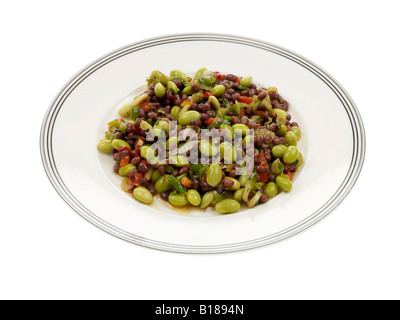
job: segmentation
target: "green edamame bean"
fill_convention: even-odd
[[[142,129],[144,131],[150,130],[152,129],[152,125],[146,121],[144,120],[140,122],[140,129]]]
[[[291,181],[287,175],[281,174],[276,177],[276,183],[280,189],[284,191],[285,192],[290,192],[292,188],[292,184]]]
[[[299,155],[299,153],[298,149],[294,146],[289,146],[287,150],[285,152],[283,157],[283,161],[288,164],[291,164],[296,161]]]
[[[287,146],[283,145],[284,144],[281,144],[273,146],[272,151],[272,155],[276,158],[282,158],[287,149]]]
[[[157,193],[161,193],[166,191],[170,189],[171,188],[171,184],[168,180],[168,177],[171,176],[167,174],[162,176],[156,181],[155,185],[155,189]]]
[[[154,70],[147,79],[148,84],[161,82],[162,85],[167,86],[167,84],[169,80],[168,76],[167,76],[158,70]]]
[[[234,213],[238,211],[240,208],[240,203],[237,201],[233,199],[226,199],[217,203],[215,207],[218,212],[224,214]]]
[[[119,128],[120,123],[122,123],[118,120],[112,120],[114,121],[110,121],[108,124],[108,128],[109,127]]]
[[[180,81],[185,84],[186,82],[187,84],[188,79],[187,75],[183,72],[179,70],[171,70],[170,73],[170,77],[171,79],[175,79]]]
[[[228,188],[227,190],[231,191],[235,191],[239,190],[241,186],[238,180],[235,179],[230,177],[226,177],[223,179],[233,181],[233,186]]]
[[[149,161],[156,158],[156,154],[155,150],[150,147],[145,145],[140,148],[140,153],[141,157]]]
[[[179,90],[176,84],[172,81],[168,81],[167,86],[167,88],[173,92],[175,94],[177,94]]]
[[[235,130],[240,130],[240,131],[242,135],[243,136],[248,134],[250,130],[249,127],[243,124],[237,123],[239,124],[234,124],[232,127],[232,128],[235,132]]]
[[[241,175],[239,178],[239,180],[241,187],[244,187],[247,182],[249,181],[250,177],[249,175]]]
[[[189,95],[193,94],[193,91],[191,85],[186,86],[182,91],[182,94],[185,94]]]
[[[112,145],[117,151],[119,148],[126,147],[128,148],[131,149],[129,144],[126,141],[118,139],[114,139],[112,142]]]
[[[236,191],[235,192],[233,196],[233,199],[239,202],[242,202],[243,200],[243,194],[245,190],[245,188],[241,188]]]
[[[211,91],[213,95],[217,97],[221,97],[225,92],[225,87],[222,85],[217,85],[213,87]]]
[[[264,191],[267,195],[270,199],[271,198],[275,197],[278,193],[279,189],[278,190],[278,185],[274,182],[268,182],[266,186]]]
[[[224,129],[226,131],[224,139],[225,138],[231,140],[232,140],[234,136],[234,132],[232,128],[229,124],[221,124],[220,127],[220,129]]]
[[[210,205],[213,200],[214,200],[215,195],[213,190],[206,192],[203,196],[201,201],[200,208],[205,208]]]
[[[133,192],[133,197],[134,195],[135,199],[142,203],[147,204],[151,204],[153,201],[153,197],[152,195],[146,188],[142,187],[136,187]]]
[[[194,189],[189,189],[187,193],[187,199],[191,205],[192,204],[194,206],[199,206],[201,202],[201,197],[198,191]]]
[[[246,135],[243,139],[243,144],[246,145],[250,144],[252,141],[252,136],[250,135]],[[254,144],[254,139],[253,142]]]
[[[208,167],[207,171],[206,176],[207,174],[206,180],[208,184],[212,187],[216,187],[221,182],[222,178],[222,171],[221,167],[217,164],[212,164]]]
[[[199,102],[204,96],[204,91],[202,90],[198,92],[193,94],[192,96],[192,100],[195,102]]]
[[[297,146],[297,137],[293,132],[289,131],[285,134],[286,143],[290,146]]]
[[[298,163],[297,164],[297,168],[301,166],[302,165],[304,161],[303,156],[301,152],[300,151],[297,159]]]
[[[196,121],[200,120],[201,116],[201,115],[198,111],[190,110],[179,116],[179,124],[183,126],[185,125],[189,125],[192,120],[196,120]]]
[[[201,154],[202,154],[209,157],[217,155],[219,150],[217,146],[207,141],[201,141],[200,144],[200,150]]]
[[[285,125],[281,123],[281,124],[278,125],[278,129],[275,132],[276,135],[280,136],[280,137],[285,135],[287,131],[287,129],[286,125]]]
[[[121,122],[119,126],[119,130],[123,133],[126,133],[127,125],[126,123],[122,122]]]
[[[97,147],[99,151],[109,154],[113,148],[112,142],[111,140],[103,139],[98,143]]]
[[[182,155],[176,155],[171,157],[171,162],[169,163],[177,167],[182,167],[188,164],[189,162],[188,158]]]
[[[153,129],[161,129],[166,133],[170,132],[169,131],[169,123],[167,121],[161,120],[162,121],[158,121],[153,127]]]
[[[181,107],[178,106],[174,106],[171,110],[171,115],[175,118],[173,119],[177,119],[181,110]]]
[[[165,95],[166,91],[166,90],[164,86],[161,82],[158,82],[155,87],[154,89],[154,93],[158,98],[162,98]]]
[[[136,169],[136,166],[129,163],[129,164],[126,165],[122,167],[120,167],[118,172],[120,176],[125,177],[127,177],[129,172],[134,169]]]
[[[179,207],[184,206],[188,204],[188,200],[185,194],[179,193],[171,193],[168,199],[171,204]]]
[[[216,97],[212,95],[212,96],[209,97],[209,102],[211,102],[214,107],[218,110],[220,109],[220,103]]]
[[[166,143],[166,148],[169,149],[171,144],[175,144],[177,147],[179,143],[179,140],[177,136],[172,136],[174,137],[169,138]]]
[[[246,76],[248,77],[243,77],[240,81],[240,85],[247,87],[250,87],[251,83],[252,85],[253,77],[251,76]]]
[[[279,123],[285,123],[286,121],[286,117],[287,115],[285,111],[281,109],[275,108],[274,107],[273,112],[277,114],[276,122]]]
[[[154,184],[158,181],[161,176],[160,172],[157,170],[153,170],[151,178],[152,183]]]
[[[295,126],[293,126],[292,128],[291,126],[291,131],[296,135],[297,139],[298,142],[301,138],[301,131],[299,127]]]
[[[220,144],[220,148],[219,149],[221,157],[223,158],[225,162],[223,163],[228,164],[233,164],[237,157],[237,152],[236,150],[231,143],[225,141]]]

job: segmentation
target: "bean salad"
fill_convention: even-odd
[[[157,194],[165,201],[176,207],[192,206],[204,209],[211,206],[220,214],[236,213],[244,202],[249,208],[265,203],[281,192],[291,192],[293,175],[303,163],[303,156],[296,146],[301,137],[300,125],[293,121],[289,112],[289,102],[280,95],[275,87],[262,88],[254,84],[251,76],[241,77],[231,74],[225,74],[200,68],[192,79],[180,70],[172,70],[168,76],[157,70],[153,71],[147,79],[147,89],[119,110],[119,118],[109,122],[105,136],[97,145],[98,150],[111,155],[115,162],[112,170],[123,178],[121,186],[124,191],[131,193],[136,200],[144,204],[151,204]]]

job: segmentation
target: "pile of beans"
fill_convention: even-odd
[[[288,192],[292,189],[292,177],[303,162],[303,157],[296,144],[301,137],[299,125],[293,121],[289,112],[289,104],[274,87],[260,88],[253,83],[252,77],[241,77],[231,74],[222,74],[201,68],[192,79],[179,70],[171,70],[169,77],[157,70],[153,71],[147,79],[147,90],[119,110],[120,119],[116,119],[110,122],[104,139],[99,142],[98,149],[113,156],[115,162],[113,171],[124,178],[122,188],[128,192],[132,192],[135,199],[146,204],[151,204],[156,193],[175,207],[190,205],[202,208],[214,206],[219,213],[232,213],[238,211],[243,201],[249,207],[264,203],[281,191]],[[163,155],[151,147],[154,140],[149,138],[151,130],[159,130],[165,133],[167,154]],[[190,138],[181,140],[177,138],[187,128],[195,135],[197,148],[193,149],[189,144]],[[254,156],[254,170],[243,174],[243,170],[248,167],[246,156],[250,150]],[[233,139],[238,134],[243,138],[240,148],[233,143]],[[171,158],[172,151],[181,150],[186,147],[187,152],[181,152]],[[209,133],[204,134],[200,129],[210,129]],[[204,140],[207,134],[211,135],[211,140]],[[199,150],[194,155],[190,152],[194,150]],[[197,161],[188,161],[194,157]]]

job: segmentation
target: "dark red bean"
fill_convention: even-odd
[[[259,105],[257,110],[262,111],[266,110],[266,108],[264,104],[261,104]]]
[[[154,83],[151,83],[148,89],[149,90],[154,90],[156,83],[152,82]]]
[[[173,176],[176,177],[179,175],[179,170],[178,169],[174,169],[172,173]]]
[[[197,93],[198,92],[202,89],[196,84],[192,84],[191,87],[192,90]]]
[[[272,143],[276,145],[280,144],[280,137],[276,136],[274,137],[272,142],[274,142]]]
[[[179,171],[179,175],[181,175],[186,173],[190,170],[189,169],[188,167],[182,167]]]
[[[236,175],[236,170],[234,169],[230,172],[229,173],[229,177],[230,177],[234,178]]]
[[[206,113],[202,113],[201,116],[201,121],[205,121],[209,119],[211,117]]]
[[[167,89],[166,92],[165,96],[166,98],[171,100],[175,97],[171,90]]]
[[[116,161],[120,161],[121,159],[120,153],[115,153],[113,156],[114,160]]]
[[[235,90],[231,88],[225,92],[227,92],[227,94],[232,95],[235,93]]]
[[[184,86],[182,82],[178,80],[175,79],[175,80],[172,81],[177,85],[178,88],[183,88]]]
[[[224,188],[229,188],[233,186],[234,185],[234,181],[230,180],[224,180],[223,179],[222,184]]]
[[[137,169],[133,169],[128,173],[128,177],[130,178],[134,178],[134,177],[138,172],[138,170]]]
[[[179,106],[181,103],[182,102],[180,97],[177,95],[173,98],[174,105]]]
[[[282,107],[285,111],[288,111],[289,107],[289,105],[287,101],[285,100],[284,99],[281,103]]]
[[[291,125],[292,127],[296,126],[294,127],[299,127],[298,123],[296,122],[292,122]]]
[[[238,90],[238,88],[239,84],[237,83],[233,83],[231,87],[233,88],[231,89]]]
[[[240,94],[238,93],[234,93],[231,97],[232,101],[235,101],[239,99],[240,98]]]
[[[143,161],[141,161],[138,166],[138,168],[139,172],[146,173],[149,169],[149,165]]]
[[[136,156],[138,157],[134,157],[131,161],[131,164],[134,165],[138,165],[142,160],[143,159],[139,156]]]
[[[292,117],[290,116],[292,115],[288,114],[286,116],[286,120],[290,121]]]
[[[253,113],[253,108],[251,107],[247,107],[245,113],[246,111],[246,115],[250,117]]]
[[[252,83],[249,88],[252,89],[257,89],[257,86],[253,83]]]
[[[195,190],[199,189],[200,185],[199,181],[197,179],[193,179],[192,186],[192,188],[197,189]]]
[[[247,89],[245,90],[240,91],[240,95],[243,96],[248,96],[249,94],[249,90]]]
[[[269,95],[271,99],[277,99],[279,96],[277,92],[275,91],[271,91],[267,94]]]
[[[237,76],[232,74],[227,74],[225,77],[225,79],[230,81],[235,82],[237,81]]]
[[[115,163],[113,167],[113,171],[116,173],[118,173],[120,168],[120,164],[119,163]]]
[[[143,108],[139,108],[139,110],[138,114],[140,118],[144,118],[145,116],[145,112]]]
[[[140,181],[141,185],[145,187],[148,187],[149,186],[149,182],[146,178],[142,178]]]
[[[232,116],[232,123],[235,124],[239,123],[240,121],[238,117],[236,116]]]
[[[153,119],[157,119],[158,117],[157,113],[153,112],[149,112],[148,115],[149,118]]]
[[[170,192],[164,192],[160,194],[161,199],[168,202],[168,200]]]
[[[255,90],[254,89],[250,89],[249,92],[249,97],[253,97],[255,94]]]
[[[222,186],[220,184],[216,189],[217,193],[220,194],[224,192],[224,190]]]
[[[271,123],[268,128],[268,130],[275,132],[277,128],[277,127],[276,123]]]
[[[259,173],[263,173],[267,172],[269,168],[267,164],[267,166],[257,165],[256,167],[256,171]]]
[[[141,117],[139,119],[138,117],[135,121],[134,125],[135,127],[139,127],[141,122],[145,119]]]
[[[262,194],[262,195],[259,200],[259,202],[264,203],[268,201],[269,199],[267,195],[266,194]]]
[[[147,189],[148,189],[148,190],[153,196],[157,193],[156,192],[155,188],[153,184],[150,184]]]
[[[147,90],[143,93],[149,94],[147,95],[150,96],[150,97],[154,95],[154,91],[152,90]]]
[[[195,102],[194,101],[190,108],[190,110],[193,110],[197,111],[198,109],[198,104]]]
[[[262,91],[258,96],[258,100],[263,100],[268,95],[266,91]]]
[[[191,120],[190,125],[194,126],[201,127],[202,123],[200,120]]]

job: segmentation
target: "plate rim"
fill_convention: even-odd
[[[329,73],[308,59],[292,51],[282,47],[265,41],[242,36],[216,33],[181,33],[150,38],[129,44],[106,54],[95,60],[79,71],[62,87],[48,107],[43,120],[40,133],[40,150],[43,167],[50,182],[63,200],[77,213],[87,221],[106,232],[118,238],[137,245],[154,249],[179,253],[226,253],[247,250],[265,246],[284,240],[308,229],[327,216],[343,202],[350,192],[358,179],[364,163],[366,144],[365,130],[359,110],[350,96],[346,91]],[[59,112],[64,102],[73,90],[92,73],[109,63],[127,54],[150,47],[170,43],[188,41],[215,41],[233,43],[255,47],[280,55],[296,63],[310,71],[328,86],[336,95],[347,113],[350,122],[353,135],[353,151],[351,163],[344,179],[334,194],[317,210],[301,221],[290,227],[268,236],[242,242],[228,244],[199,246],[175,244],[148,239],[125,231],[100,218],[79,202],[65,184],[57,170],[52,151],[52,131]]]

